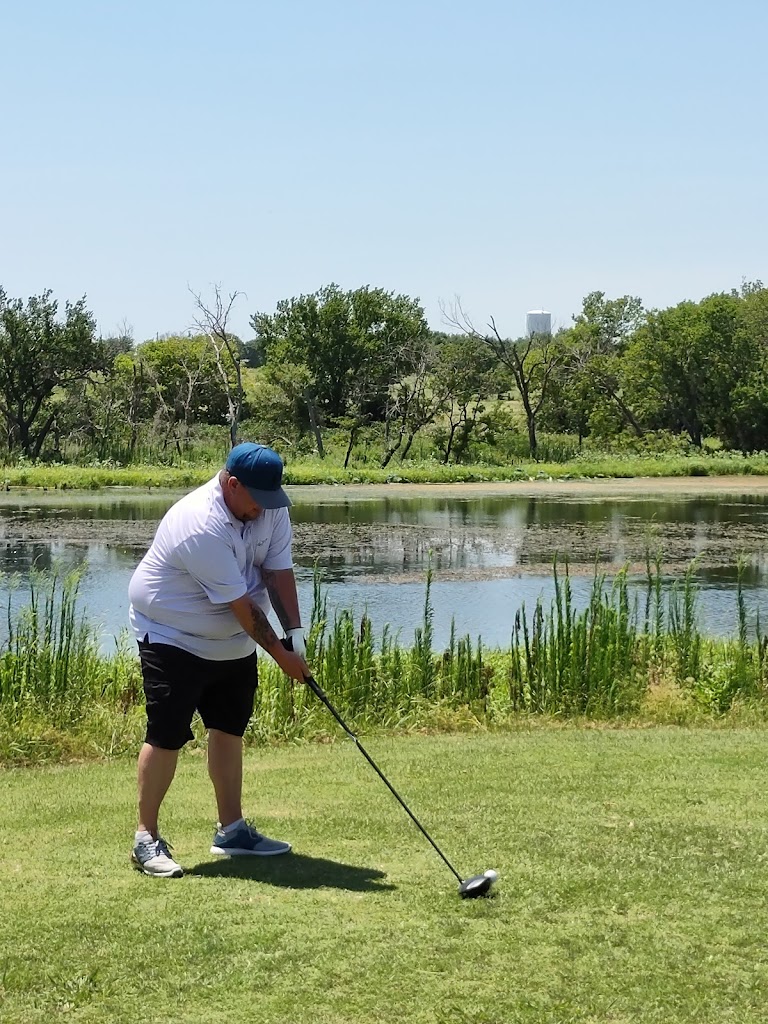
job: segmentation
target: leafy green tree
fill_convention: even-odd
[[[243,361],[248,368],[256,369],[262,367],[266,362],[266,356],[263,344],[260,339],[255,338],[243,343]]]
[[[760,281],[745,283],[737,294],[740,299],[740,325],[735,335],[733,357],[742,371],[731,389],[728,401],[717,412],[717,433],[726,446],[746,451],[768,450],[768,291]]]
[[[318,417],[333,421],[346,416],[362,422],[383,418],[390,389],[395,382],[410,371],[419,361],[420,344],[429,333],[422,307],[410,297],[367,287],[348,292],[332,284],[315,293],[281,301],[275,313],[255,313],[251,319],[258,347],[265,355],[268,364],[288,363],[306,365],[310,378],[305,397],[310,410],[315,406]]]
[[[145,342],[136,347],[134,354],[135,364],[140,367],[148,390],[153,397],[152,412],[172,428],[178,424],[186,435],[194,422],[221,423],[225,421],[227,412],[226,398],[219,377],[215,355],[205,335],[171,335]]]
[[[8,452],[21,451],[26,457],[38,458],[55,421],[56,412],[51,399],[58,390],[66,389],[104,367],[104,349],[96,334],[94,317],[86,308],[85,297],[74,303],[66,302],[63,317],[59,317],[58,304],[49,290],[29,298],[26,304],[20,299],[10,299],[0,288],[0,414],[5,422]]]
[[[52,434],[55,453],[60,457],[93,458],[128,463],[133,460],[142,421],[150,419],[154,405],[151,392],[143,375],[141,363],[135,360],[132,353],[123,352],[117,355],[108,369],[90,376],[69,386],[65,392],[53,397],[56,416]]]
[[[286,362],[263,367],[249,375],[246,396],[247,403],[251,411],[251,422],[258,439],[282,451],[292,449],[312,425],[309,421],[304,397],[309,383],[309,372],[303,364],[294,364]],[[322,439],[316,430],[315,438],[319,454],[323,454]]]
[[[613,299],[606,299],[604,292],[593,291],[583,299],[581,312],[574,317],[574,324],[565,337],[566,353],[560,374],[559,398],[564,402],[561,408],[569,408],[571,419],[581,440],[588,433],[600,406],[606,399],[614,405],[624,423],[640,437],[644,430],[632,406],[632,398],[627,391],[622,358],[629,340],[645,321],[646,315],[640,297],[626,295]],[[603,408],[598,419],[604,422],[612,419]]]
[[[116,356],[132,352],[134,345],[133,328],[125,319],[119,326],[115,333],[102,338],[102,343],[104,350],[105,360],[107,365],[111,365]]]
[[[565,331],[563,337],[565,353],[562,365],[553,377],[540,413],[539,422],[543,429],[550,432],[574,434],[578,436],[579,444],[592,433],[591,424],[596,407],[607,404],[605,398],[598,389],[582,358],[582,353],[568,346],[570,331]]]
[[[582,311],[572,319],[581,339],[589,342],[589,349],[592,355],[610,354],[620,349],[626,341],[645,321],[645,311],[640,297],[626,295],[613,299],[605,299],[605,292],[595,291],[586,295],[582,301]]]
[[[715,294],[697,303],[686,301],[671,308],[650,313],[644,326],[637,331],[624,356],[627,376],[647,420],[657,427],[686,432],[694,445],[701,447],[705,435],[715,432],[735,388],[744,379],[741,299],[733,295]]]

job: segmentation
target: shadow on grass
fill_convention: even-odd
[[[270,857],[236,857],[201,863],[185,871],[187,875],[200,877],[249,879],[287,888],[308,889],[327,887],[357,891],[369,891],[378,892],[395,890],[396,886],[380,881],[386,877],[385,873],[376,869],[345,864],[330,860],[293,853],[286,856]]]

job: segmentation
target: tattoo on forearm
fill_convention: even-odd
[[[284,629],[288,629],[292,627],[289,617],[281,597],[279,593],[275,575],[273,571],[266,571],[262,569],[262,578],[267,590],[273,609]]]
[[[256,606],[252,604],[252,636],[260,646],[266,649],[272,648],[279,641],[264,612]]]

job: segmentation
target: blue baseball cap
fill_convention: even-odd
[[[237,445],[230,451],[225,468],[233,476],[247,489],[255,501],[265,509],[276,509],[291,506],[291,500],[282,488],[283,461],[273,449],[256,443],[245,442]]]

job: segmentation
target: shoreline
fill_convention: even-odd
[[[352,546],[368,568],[361,576],[374,583],[392,576],[387,570],[379,580],[369,567],[399,561],[420,566],[398,575],[397,582],[415,582],[424,578],[420,564],[426,551],[431,551],[442,580],[475,578],[494,579],[550,573],[554,556],[568,557],[573,575],[594,573],[596,561],[605,570],[628,566],[642,573],[648,551],[659,547],[665,571],[680,573],[695,559],[701,569],[730,569],[741,551],[753,553],[760,561],[768,557],[768,533],[761,508],[768,503],[768,478],[729,477],[521,481],[442,484],[367,484],[286,486],[297,510],[293,525],[297,556],[301,563],[345,561],[345,552]],[[149,545],[164,511],[187,490],[118,489],[87,491],[0,493],[0,545],[31,544],[107,545],[139,550]],[[480,502],[516,503],[541,500],[556,506],[593,506],[597,519],[577,511],[556,522],[479,522],[457,519],[411,522],[387,518],[400,502],[435,502],[438,512],[443,502]],[[758,506],[757,517],[750,521],[731,516],[665,522],[662,532],[654,529],[654,503],[698,501],[715,506],[744,501]],[[619,534],[614,521],[600,514],[598,506],[613,501],[647,506],[623,513]],[[300,515],[301,508],[330,508],[327,521]],[[369,512],[344,514],[337,511],[345,506],[363,506],[369,502],[382,506]],[[473,551],[472,566],[465,565],[461,550]],[[122,504],[126,518],[111,511]]]
[[[736,493],[741,494],[768,494],[768,477],[727,474],[723,476],[595,478],[441,483],[400,483],[288,484],[285,491],[303,500],[319,492],[342,493],[353,498],[404,496],[402,497],[445,496],[489,497],[511,495],[519,496],[590,495],[597,497],[619,495],[646,497],[655,495]]]
[[[739,494],[768,495],[768,476],[725,474],[702,476],[679,476],[517,479],[502,481],[416,482],[285,483],[286,492],[298,502],[310,502],[320,496],[321,500],[360,500],[397,497],[414,498],[429,496],[444,497],[554,496],[603,497],[619,496],[642,497],[686,495]],[[0,507],[27,503],[48,504],[98,502],[100,498],[116,499],[150,496],[157,499],[182,496],[201,484],[195,482],[177,486],[106,484],[97,488],[53,487],[28,484],[14,484],[0,491]]]

